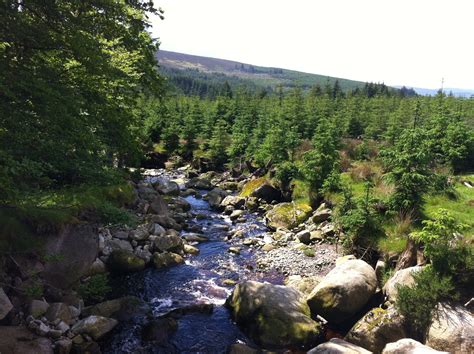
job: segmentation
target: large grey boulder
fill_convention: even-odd
[[[310,311],[304,299],[304,295],[297,290],[289,287],[253,281],[247,281],[237,285],[225,304],[232,310],[233,318],[254,341],[262,346],[269,347],[307,346],[319,340],[321,328],[319,324],[310,318]]]
[[[314,315],[320,315],[331,323],[339,324],[347,320],[363,308],[374,294],[377,286],[377,281],[374,269],[368,264],[361,260],[349,260],[333,268],[322,280],[308,297],[308,303]]]
[[[383,350],[381,354],[448,354],[448,352],[440,351],[431,348],[415,340],[408,338],[404,338],[392,343],[388,343]]]
[[[415,280],[412,274],[415,274],[424,268],[420,266],[414,266],[397,271],[386,283],[383,288],[383,291],[389,300],[389,301],[394,302],[396,301],[398,294],[398,286],[411,286],[415,284]]]
[[[99,339],[109,332],[118,324],[117,320],[100,316],[93,316],[93,315],[85,318],[76,323],[71,329],[74,333],[79,334],[86,334],[90,336],[95,340]]]
[[[307,352],[309,354],[371,354],[371,352],[361,347],[338,338],[332,338],[331,340],[325,343],[321,344]]]
[[[47,237],[44,248],[46,254],[62,256],[56,260],[46,263],[42,275],[47,284],[60,289],[66,289],[79,280],[82,276],[87,275],[91,266],[97,257],[99,249],[99,239],[97,229],[88,224],[68,225],[63,226],[60,231]]]
[[[354,325],[345,338],[347,341],[360,346],[373,352],[380,353],[387,343],[394,342],[407,336],[407,334],[403,317],[398,313],[394,307],[390,307],[387,309],[375,308],[370,311]]]
[[[459,305],[454,306],[444,303],[440,303],[436,309],[426,336],[426,345],[438,350],[460,353],[474,353],[474,315],[464,307]]]
[[[106,247],[108,247],[113,251],[123,250],[128,251],[133,251],[133,248],[130,242],[126,240],[118,239],[112,239],[106,241]]]
[[[0,288],[0,320],[4,319],[12,309],[14,307],[13,306],[10,300],[4,291],[3,288]]]
[[[124,250],[118,250],[112,252],[108,259],[107,264],[108,268],[113,272],[122,273],[134,272],[142,270],[145,268],[145,261],[137,256],[132,252]]]
[[[223,190],[219,188],[215,188],[213,189],[207,193],[207,199],[209,204],[211,208],[218,209],[221,207],[221,202],[227,197],[228,193]]]
[[[279,202],[283,200],[283,198],[282,194],[280,190],[274,187],[269,184],[265,183],[265,184],[259,186],[254,190],[251,192],[250,196],[255,198],[264,200],[268,203],[270,203],[274,201]]]
[[[11,354],[53,354],[52,344],[50,339],[38,336],[24,327],[14,326],[0,326],[0,353]]]
[[[171,181],[168,179],[161,177],[157,178],[155,182],[153,182],[154,188],[161,194],[166,195],[177,196],[180,194],[180,190],[179,185],[175,182]]]
[[[183,241],[181,237],[174,235],[162,235],[164,236],[159,236],[155,238],[153,242],[156,249],[162,252],[167,251],[171,251],[178,252],[182,250],[183,250]]]

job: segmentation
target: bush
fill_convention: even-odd
[[[137,219],[135,216],[125,209],[117,207],[112,204],[108,202],[103,202],[96,207],[95,211],[100,220],[104,223],[110,226],[113,225],[113,226],[122,225],[135,226],[137,223]]]
[[[106,274],[96,274],[98,275],[91,276],[88,281],[80,285],[78,291],[79,293],[87,304],[96,303],[103,301],[111,290],[108,278]]]
[[[456,294],[454,291],[454,286],[450,277],[439,276],[431,266],[427,266],[422,270],[413,275],[416,283],[412,286],[400,286],[398,289],[398,297],[395,305],[400,313],[405,317],[407,323],[410,327],[412,334],[416,336],[419,340],[423,340],[424,335],[431,321],[435,308],[440,301],[446,301],[456,298]]]

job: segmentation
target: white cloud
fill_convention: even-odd
[[[296,0],[162,0],[156,3],[165,10],[165,21],[153,20],[153,33],[161,39],[161,49],[234,60],[258,65],[279,67],[358,80],[380,82],[438,89],[444,77],[445,87],[474,88],[474,20],[474,0],[328,0],[324,1]]]

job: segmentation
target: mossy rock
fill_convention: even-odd
[[[267,183],[268,183],[267,179],[264,177],[259,178],[253,179],[249,181],[244,185],[240,194],[241,197],[248,197],[258,188]]]
[[[247,281],[237,285],[227,301],[227,306],[231,308],[234,319],[253,340],[260,345],[267,348],[310,347],[320,339],[321,329],[320,324],[310,318],[310,310],[302,293],[295,289],[288,287],[252,281]]]
[[[293,203],[291,202],[287,203],[282,203],[278,204],[273,208],[265,214],[267,226],[272,229],[276,229],[280,227],[288,229],[291,229],[306,221],[309,217],[311,215],[312,209],[309,205],[300,203]]]
[[[112,252],[109,258],[107,263],[108,267],[111,271],[120,273],[121,272],[134,272],[143,270],[145,267],[145,261],[137,256],[131,252],[126,250],[117,250]]]

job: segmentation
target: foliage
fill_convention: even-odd
[[[411,328],[411,331],[422,340],[425,332],[431,321],[432,316],[438,303],[442,301],[450,300],[456,297],[454,290],[454,285],[449,277],[439,276],[432,267],[428,266],[422,270],[414,274],[415,284],[411,286],[400,286],[398,289],[398,294],[396,302],[396,306],[401,315],[403,315]]]
[[[79,293],[86,303],[91,304],[103,301],[106,297],[108,293],[112,290],[109,284],[109,280],[107,274],[98,274],[90,277],[87,282],[80,284],[78,291]]]

